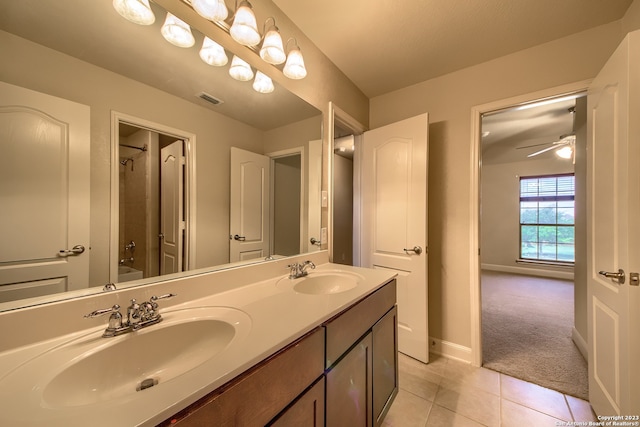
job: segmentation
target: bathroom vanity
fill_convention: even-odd
[[[309,258],[276,260],[256,266],[228,269],[26,309],[0,313],[0,330],[20,330],[21,334],[7,335],[0,345],[0,398],[4,409],[0,413],[0,424],[30,426],[70,426],[82,421],[93,426],[216,425],[380,425],[397,391],[397,322],[395,274],[387,271],[328,264],[325,253],[309,256],[318,266],[306,276],[293,279],[286,273],[288,264]],[[118,304],[126,308],[130,300],[153,301],[152,295],[177,294],[174,298],[158,301],[162,322],[139,330],[103,339],[107,318],[83,319],[83,315]]]

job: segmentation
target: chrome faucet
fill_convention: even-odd
[[[312,261],[308,260],[302,263],[294,263],[287,266],[290,270],[289,278],[294,279],[306,276],[308,273],[307,268],[315,269],[316,267]]]
[[[120,312],[120,307],[117,303],[110,308],[97,310],[90,313],[84,316],[86,318],[91,318],[107,314],[110,314],[108,325],[102,336],[105,337],[112,337],[137,330],[160,322],[162,318],[159,312],[157,300],[166,299],[176,296],[176,294],[170,293],[159,296],[152,296],[149,301],[138,304],[135,299],[131,299],[131,304],[127,309],[125,318]]]

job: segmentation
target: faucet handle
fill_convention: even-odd
[[[169,293],[167,294],[162,295],[158,296],[152,296],[150,299],[150,301],[154,302],[161,299],[168,299],[177,296],[177,294]]]
[[[121,307],[117,304],[116,304],[109,308],[97,310],[96,310],[88,314],[84,315],[84,318],[91,318],[111,313],[117,313]]]

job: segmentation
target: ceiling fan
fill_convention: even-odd
[[[554,150],[559,157],[567,159],[571,158],[575,165],[575,143],[576,139],[575,132],[575,107],[570,107],[569,111],[573,116],[573,132],[561,135],[558,140],[548,143],[532,145],[524,147],[517,147],[520,149],[529,148],[537,146],[548,145],[547,147],[527,155],[528,158],[537,156],[548,151]]]

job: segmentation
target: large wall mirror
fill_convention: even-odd
[[[25,0],[0,4],[0,43],[3,47],[3,59],[0,65],[0,144],[13,165],[1,173],[0,194],[4,213],[0,213],[0,230],[13,241],[0,250],[0,311],[98,292],[111,281],[118,289],[213,269],[321,250],[311,239],[320,237],[322,154],[322,112],[277,85],[272,93],[257,93],[251,83],[231,79],[228,66],[209,66],[198,57],[204,37],[193,29],[195,44],[190,48],[179,48],[166,42],[159,32],[167,13],[155,3],[150,3],[157,20],[150,26],[133,25],[117,14],[109,1],[64,0]],[[35,146],[26,145],[30,132],[15,132],[16,123],[37,130]],[[74,262],[78,267],[72,275],[58,269],[58,264],[73,267]],[[55,201],[56,191],[77,205]],[[46,162],[53,158],[65,159],[51,169]],[[85,229],[76,233],[69,231],[77,226]],[[56,169],[63,162],[67,172]]]

